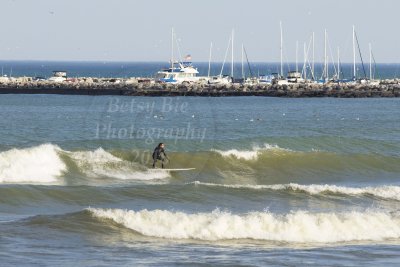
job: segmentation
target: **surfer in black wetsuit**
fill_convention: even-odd
[[[153,163],[152,167],[155,168],[155,163],[156,165],[157,160],[161,160],[162,164],[161,165],[163,169],[164,167],[164,163],[165,159],[169,159],[168,158],[166,154],[164,149],[165,145],[162,143],[160,143],[154,150],[153,155],[152,153]]]

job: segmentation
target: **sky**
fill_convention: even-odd
[[[182,55],[190,54],[193,61],[208,61],[211,41],[213,44],[212,61],[223,61],[232,29],[235,31],[234,48],[235,61],[241,60],[241,45],[245,47],[250,61],[259,62],[278,62],[280,58],[280,35],[279,22],[283,24],[284,62],[294,62],[296,58],[296,41],[299,45],[298,54],[299,61],[303,59],[303,43],[308,42],[315,31],[315,61],[323,61],[324,47],[324,29],[328,31],[328,57],[335,58],[339,46],[342,62],[352,62],[352,25],[355,25],[362,53],[365,61],[369,60],[369,43],[371,43],[375,59],[380,63],[400,63],[400,49],[399,18],[400,0],[287,0],[283,1],[255,0],[238,1],[220,0],[141,0],[1,0],[0,11],[0,21],[2,26],[0,38],[0,60],[28,60],[109,61],[169,61],[171,56],[171,29],[174,28]]]

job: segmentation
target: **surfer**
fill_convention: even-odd
[[[155,163],[156,165],[157,160],[161,160],[162,163],[161,164],[162,168],[164,168],[164,163],[165,159],[169,159],[166,154],[165,151],[164,147],[165,147],[164,143],[159,143],[159,145],[155,148],[153,153],[152,156],[153,160],[153,164],[152,167],[155,168]]]

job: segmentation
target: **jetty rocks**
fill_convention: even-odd
[[[352,98],[379,97],[400,97],[400,80],[396,79],[388,80],[382,80],[372,83],[359,83],[355,82],[349,83],[292,83],[280,85],[278,84],[222,84],[192,83],[180,84],[158,83],[151,79],[145,78],[130,78],[126,79],[114,78],[96,78],[92,77],[80,78],[71,78],[62,82],[57,82],[46,80],[37,81],[29,77],[0,79],[0,94],[56,94],[79,95],[115,95],[138,96],[245,96],[297,97],[329,97]]]

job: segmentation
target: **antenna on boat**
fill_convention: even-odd
[[[208,77],[210,77],[211,64],[212,50],[213,44],[211,41],[210,46],[209,57],[208,72]]]

